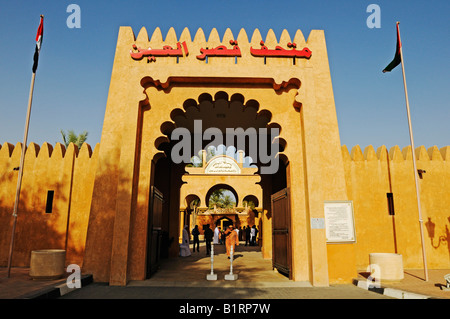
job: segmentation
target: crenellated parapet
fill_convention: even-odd
[[[144,26],[136,36],[131,27],[120,27],[114,64],[121,77],[126,73],[129,78],[134,74],[138,79],[144,76],[151,76],[154,80],[163,83],[167,82],[168,78],[175,76],[184,77],[216,77],[220,73],[226,77],[263,78],[270,76],[278,83],[302,77],[302,70],[315,68],[317,73],[322,73],[324,67],[328,73],[328,60],[324,34],[324,30],[312,30],[306,40],[301,30],[297,30],[294,34],[290,34],[285,28],[278,38],[272,28],[264,36],[258,28],[249,33],[243,28],[235,35],[229,28],[221,35],[214,27],[209,33],[200,28],[193,34],[187,27],[178,35],[173,27],[164,35],[158,27],[150,33]]]
[[[160,28],[156,28],[150,38],[146,28],[142,28],[136,38],[130,29],[123,29],[127,31],[122,33],[122,39],[128,42],[134,42],[130,49],[130,54],[133,59],[140,60],[145,56],[148,62],[156,62],[157,57],[174,57],[196,59],[203,61],[208,57],[266,57],[304,58],[309,59],[312,55],[312,51],[307,48],[308,43],[299,29],[292,38],[286,29],[282,32],[279,40],[271,28],[264,38],[258,29],[254,30],[250,40],[245,30],[241,29],[237,36],[233,35],[232,31],[228,28],[221,37],[214,27],[207,36],[205,33],[200,27],[192,38],[189,29],[185,28],[179,37],[176,34],[174,28],[170,28],[165,37],[163,37]],[[313,30],[311,34],[312,41],[317,36]]]
[[[354,146],[349,152],[349,150],[346,145],[342,145],[342,151],[343,159],[348,162],[351,161],[355,162],[364,161],[384,161],[388,160],[396,162],[407,161],[412,160],[411,146],[408,146],[401,149],[398,145],[391,147],[388,151],[385,145],[379,147],[376,151],[372,145],[367,146],[363,152],[359,145]],[[437,146],[433,146],[427,149],[423,145],[415,149],[416,161],[450,161],[450,146],[446,146],[439,149]]]
[[[73,152],[77,158],[91,158],[93,154],[92,148],[88,143],[84,143],[80,149],[73,143],[70,143],[66,150],[66,147],[60,143],[56,143],[54,147],[50,144],[46,142],[40,146],[32,141],[27,147],[25,154],[26,157],[31,158],[49,159],[50,158],[64,158],[69,155]],[[0,145],[0,159],[13,158],[20,158],[22,151],[22,143],[18,143],[15,145],[6,142],[2,145],[4,146]],[[98,148],[99,144],[95,146]]]
[[[407,146],[401,149],[398,145],[392,147],[388,150],[384,144],[376,149],[371,145],[365,147],[363,151],[359,145],[355,145],[349,150],[347,146],[343,144],[342,149],[342,156],[345,161],[385,161],[388,159],[392,161],[412,160],[411,146]],[[89,144],[85,143],[79,150],[72,142],[67,149],[63,144],[56,143],[54,147],[50,144],[46,142],[40,146],[32,141],[28,146],[25,154],[27,158],[38,158],[42,159],[59,158],[61,159],[74,152],[76,158],[91,158],[98,150],[101,144],[96,144],[94,151]],[[450,161],[450,146],[446,146],[439,149],[436,145],[428,148],[422,145],[415,149],[416,160],[423,161]],[[0,160],[11,159],[20,159],[22,151],[22,143],[13,144],[6,142],[0,146]]]

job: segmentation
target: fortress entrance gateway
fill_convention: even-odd
[[[249,39],[244,29],[235,37],[229,29],[221,38],[214,28],[207,40],[201,28],[193,38],[186,28],[178,38],[172,28],[163,40],[160,29],[156,29],[150,39],[144,27],[136,38],[130,27],[120,27],[103,128],[87,234],[83,271],[94,274],[94,280],[108,282],[112,285],[124,285],[131,280],[142,280],[152,273],[161,258],[178,258],[180,229],[186,224],[214,224],[217,220],[245,224],[256,223],[260,228],[262,257],[272,260],[275,267],[285,271],[293,281],[308,281],[317,286],[327,286],[331,280],[353,277],[355,270],[350,267],[334,268],[339,260],[354,260],[353,245],[327,245],[324,227],[311,227],[311,220],[324,219],[324,202],[328,200],[346,200],[347,196],[339,135],[324,35],[322,31],[312,30],[306,42],[300,30],[292,39],[285,30],[278,41],[272,30],[264,39],[256,29]],[[236,204],[229,210],[207,205],[211,190],[224,186],[235,194]],[[207,157],[208,147],[213,146],[217,149],[221,144],[234,152]],[[277,200],[279,192],[288,194],[281,205]]]
[[[170,130],[164,131],[165,137],[159,146],[166,156],[157,160],[155,184],[163,192],[166,199],[177,195],[179,214],[178,220],[167,220],[167,230],[178,226],[179,233],[170,234],[170,245],[160,248],[175,259],[179,252],[178,243],[182,242],[182,230],[186,225],[191,231],[197,224],[202,240],[206,224],[213,231],[217,225],[223,230],[231,224],[236,227],[253,226],[258,227],[260,243],[265,258],[272,258],[272,243],[271,223],[267,216],[270,211],[270,207],[263,208],[264,196],[268,196],[280,187],[286,187],[286,177],[285,162],[277,156],[283,151],[286,142],[280,137],[279,125],[274,123],[268,128],[272,116],[269,111],[260,109],[258,102],[253,100],[244,106],[244,98],[239,92],[230,98],[224,91],[218,91],[213,98],[208,94],[201,94],[196,104],[190,100],[184,102],[183,113],[174,110],[173,125]],[[165,176],[170,176],[175,168],[176,172],[175,189],[167,185]],[[273,168],[273,174],[260,174],[271,167]],[[210,131],[215,133],[212,139],[206,138]],[[268,229],[265,236],[261,236],[263,227]],[[153,249],[149,254],[157,254],[158,247]],[[165,169],[157,163],[166,163]],[[243,127],[234,127],[237,123]],[[184,160],[180,159],[189,154]],[[272,163],[264,158],[271,159]],[[199,136],[203,138],[196,141]]]

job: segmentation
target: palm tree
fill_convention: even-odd
[[[69,130],[67,136],[66,133],[62,129],[61,132],[64,144],[67,148],[68,147],[70,143],[74,143],[79,149],[87,139],[88,134],[87,130],[82,133],[78,135],[77,136],[73,130]]]
[[[224,197],[223,195],[222,202],[222,208],[232,208],[235,203],[233,199],[232,199],[230,195],[225,195]]]
[[[213,191],[209,198],[209,207],[211,210],[214,206],[215,205],[218,207],[222,207],[222,201],[221,197],[222,195],[222,190],[218,189],[220,190],[217,190]]]
[[[221,208],[232,208],[236,203],[234,196],[232,196],[230,192],[225,189],[218,189],[214,191],[213,191],[209,198],[209,208],[212,209],[216,204],[216,207]]]

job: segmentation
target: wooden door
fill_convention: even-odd
[[[271,206],[273,219],[272,223],[273,253],[273,267],[286,275],[291,279],[291,252],[290,229],[290,208],[289,189],[285,188],[271,196]]]
[[[149,213],[148,224],[148,231],[147,254],[147,278],[157,271],[160,263],[161,253],[162,229],[162,221],[163,195],[157,188],[153,187],[151,188],[150,197]]]

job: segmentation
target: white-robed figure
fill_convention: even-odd
[[[213,244],[219,244],[219,241],[220,231],[218,227],[217,225],[214,231]]]
[[[254,224],[250,231],[250,244],[251,246],[254,245],[256,237],[256,228]]]
[[[186,225],[183,230],[182,237],[182,242],[180,245],[180,256],[182,257],[186,257],[191,255],[189,244],[189,237],[188,226]]]

